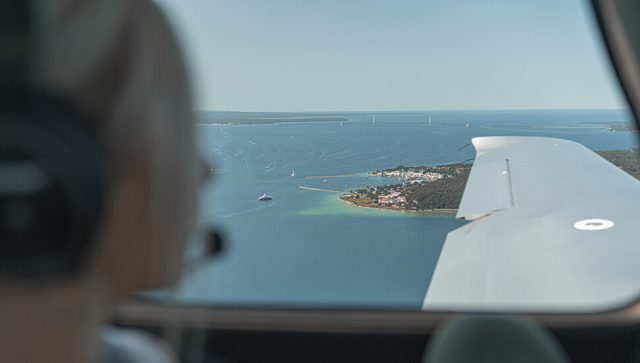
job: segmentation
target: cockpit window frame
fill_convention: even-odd
[[[289,307],[277,308],[250,308],[222,307],[203,305],[179,305],[148,299],[132,298],[118,309],[114,322],[132,324],[140,326],[157,326],[201,328],[212,328],[229,330],[364,333],[430,333],[444,321],[454,315],[460,314],[460,311],[412,311],[328,309],[309,309]],[[638,63],[634,57],[629,40],[626,35],[618,13],[615,0],[592,0],[592,6],[610,59],[627,101],[632,111],[635,123],[640,126],[640,80],[638,76]],[[555,313],[528,313],[524,315],[550,328],[575,328],[599,326],[626,326],[640,323],[640,295],[618,307],[602,311],[574,313],[559,312]],[[465,311],[465,313],[488,313],[475,311]],[[523,313],[506,311],[500,313]]]

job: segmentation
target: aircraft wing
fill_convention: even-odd
[[[613,307],[640,296],[640,182],[617,167],[580,144],[562,139],[531,137],[479,137],[472,140],[476,155],[456,218],[471,221],[447,235],[423,303],[423,309],[526,310],[530,311],[555,310],[586,311]]]

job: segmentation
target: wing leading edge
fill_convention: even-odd
[[[472,221],[449,233],[446,239],[423,303],[423,309],[556,310],[582,311],[614,307],[640,294],[640,241],[637,237],[637,215],[640,210],[640,182],[580,144],[562,139],[531,137],[479,137],[472,140],[476,156],[456,218]]]

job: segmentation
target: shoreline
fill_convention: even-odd
[[[344,203],[354,207],[370,209],[377,209],[398,212],[414,214],[418,214],[434,216],[455,216],[457,212],[457,209],[444,209],[422,210],[413,210],[397,208],[381,206],[379,205],[360,205],[349,200],[343,198],[343,196],[338,196],[337,199]]]

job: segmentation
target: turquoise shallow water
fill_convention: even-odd
[[[189,273],[171,296],[181,302],[223,305],[269,305],[419,309],[447,233],[464,223],[451,218],[353,207],[337,199],[339,193],[308,190],[300,187],[342,191],[369,185],[391,183],[389,179],[366,176],[368,171],[400,165],[432,165],[463,161],[474,157],[473,147],[465,147],[476,136],[516,135],[557,137],[578,141],[595,150],[637,147],[635,134],[610,132],[596,125],[583,123],[631,120],[630,116],[623,111],[542,111],[468,112],[432,112],[432,127],[426,127],[427,113],[376,113],[376,125],[372,127],[369,115],[347,115],[351,120],[340,125],[335,122],[282,124],[254,126],[202,125],[198,129],[202,152],[218,165],[218,179],[202,191],[202,222],[214,222],[224,228],[228,241],[226,253],[202,268]],[[255,199],[264,192],[274,196],[271,202],[259,202]]]

